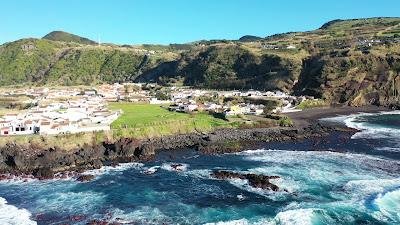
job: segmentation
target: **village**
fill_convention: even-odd
[[[68,134],[72,133],[102,131],[110,130],[111,124],[122,114],[122,110],[111,110],[106,106],[111,102],[121,102],[160,105],[166,110],[183,113],[194,113],[198,112],[219,113],[226,118],[243,115],[250,115],[261,116],[267,111],[275,113],[284,113],[302,110],[295,107],[300,103],[313,98],[302,96],[291,96],[280,91],[258,91],[254,90],[238,91],[221,91],[197,89],[186,87],[161,87],[154,84],[120,83],[102,85],[95,87],[77,87],[43,88],[13,89],[1,92],[0,97],[5,98],[12,96],[28,96],[30,100],[23,102],[30,107],[17,112],[0,115],[0,135],[4,136],[11,135],[27,135],[31,134],[46,135]],[[280,103],[270,106],[266,106],[270,101]]]

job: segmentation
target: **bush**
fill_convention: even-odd
[[[283,118],[278,121],[279,126],[284,127],[291,127],[293,126],[293,122],[290,118],[286,117]]]
[[[310,100],[306,100],[302,102],[298,105],[297,104],[296,109],[303,109],[319,107],[327,106],[328,105],[325,101],[321,99],[317,99],[313,100],[309,99]]]

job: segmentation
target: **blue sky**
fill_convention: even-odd
[[[121,44],[157,43],[161,44],[182,43],[204,39],[237,39],[246,34],[262,36],[291,31],[303,31],[316,29],[329,20],[338,19],[385,16],[390,17],[400,16],[400,0],[382,0],[378,1],[366,0],[196,0],[64,0],[5,0],[1,2],[0,25],[0,43],[11,41],[26,37],[41,37],[53,30],[62,30],[96,40],[100,37],[102,42]]]

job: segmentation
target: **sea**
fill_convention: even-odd
[[[161,151],[154,161],[146,163],[129,163],[114,167],[104,167],[98,170],[86,171],[97,176],[90,182],[79,183],[73,179],[40,181],[36,180],[17,180],[0,182],[0,224],[86,224],[94,220],[120,224],[214,224],[218,225],[233,224],[237,225],[260,224],[296,224],[301,225],[318,224],[400,224],[400,113],[396,111],[370,114],[366,113],[322,119],[322,123],[338,123],[361,131],[349,138],[349,134],[333,133],[329,137],[297,142],[275,143],[268,143],[257,149],[248,149],[238,153],[215,155],[202,155],[192,149],[183,149],[171,151]],[[237,172],[280,176],[280,179],[270,181],[279,186],[282,191],[274,192],[251,187],[246,180],[233,179],[229,180],[218,180],[211,177],[210,173],[215,170],[225,170]],[[181,164],[179,171],[175,170],[173,164]]]

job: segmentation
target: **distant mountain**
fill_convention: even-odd
[[[246,42],[258,41],[263,39],[263,38],[256,36],[248,35],[244,35],[246,36],[241,36],[243,37],[239,38],[239,41]]]
[[[199,87],[222,89],[242,89],[277,90],[298,94],[309,95],[324,99],[329,102],[356,105],[390,105],[394,104],[400,107],[399,95],[400,91],[400,18],[370,18],[366,19],[337,20],[326,23],[320,29],[304,32],[292,32],[261,38],[253,36],[244,36],[239,41],[223,40],[200,41],[187,44],[122,46],[116,45],[92,45],[96,42],[63,32],[53,32],[42,39],[24,39],[0,45],[0,85],[47,84],[72,85],[137,81],[144,82],[157,82],[162,84],[177,83]]]
[[[53,31],[43,37],[42,39],[45,39],[54,41],[69,42],[73,42],[81,44],[92,45],[94,45],[98,43],[87,38],[81,37],[77,35],[72,34],[67,32],[61,31]]]

